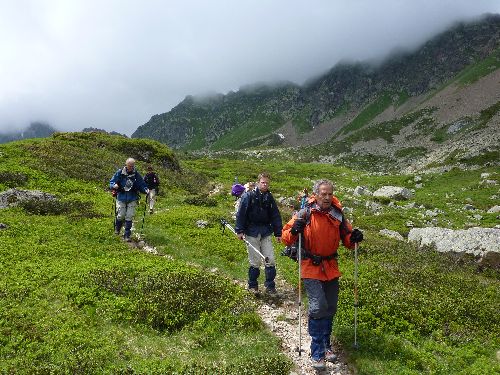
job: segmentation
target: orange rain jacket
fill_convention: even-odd
[[[328,211],[321,211],[316,203],[316,199],[313,195],[308,202],[310,206],[310,223],[305,227],[303,235],[302,244],[303,248],[313,254],[323,256],[328,256],[336,253],[341,239],[347,248],[354,249],[354,243],[350,244],[350,237],[352,230],[352,226],[344,216],[345,224],[341,226],[341,220],[335,218],[330,215]],[[338,263],[336,259],[323,259],[320,265],[314,265],[311,258],[301,260],[301,277],[315,279],[322,281],[328,281],[340,277],[341,273],[338,268]],[[290,231],[296,218],[303,210],[296,214],[292,218],[284,227],[282,231],[282,241],[287,245],[291,245],[298,240],[298,234],[294,236]],[[332,206],[341,212],[342,208],[340,201],[336,197],[332,197]]]

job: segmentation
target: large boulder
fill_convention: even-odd
[[[41,191],[35,190],[26,190],[10,189],[0,193],[0,209],[18,205],[22,201],[34,200],[45,201],[54,200],[58,199],[54,195],[46,193]]]
[[[413,193],[409,190],[403,187],[389,186],[383,186],[374,192],[372,196],[379,198],[385,198],[397,200],[407,200],[413,197]]]
[[[475,256],[484,257],[488,252],[500,253],[500,229],[492,228],[483,228],[475,227],[464,230],[455,230],[444,228],[432,227],[426,228],[412,228],[408,235],[408,241],[415,243],[421,248],[429,247],[434,248],[440,252],[451,252],[471,254]]]

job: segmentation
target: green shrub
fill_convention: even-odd
[[[0,183],[10,188],[19,187],[23,186],[27,183],[28,179],[27,175],[23,173],[16,172],[0,171]]]
[[[63,201],[55,199],[51,200],[28,199],[26,200],[19,201],[18,205],[24,209],[28,213],[36,215],[68,215],[74,217],[79,217],[92,218],[103,217],[103,215],[93,211],[93,206],[91,202],[69,201]]]
[[[146,324],[155,329],[172,332],[180,329],[197,321],[204,313],[217,310],[226,313],[238,314],[240,310],[238,306],[242,300],[242,295],[235,286],[230,284],[225,280],[212,274],[184,267],[171,267],[160,271],[140,273],[98,269],[91,272],[88,277],[91,283],[98,288],[94,290],[97,295],[96,299],[78,302],[96,304],[96,309],[101,309],[103,313],[118,321],[123,319],[132,322]],[[75,294],[72,299],[78,298]]]
[[[217,206],[217,201],[213,198],[208,197],[203,195],[197,195],[199,196],[189,197],[184,200],[185,203],[192,205],[198,206],[213,207]]]

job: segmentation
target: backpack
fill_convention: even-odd
[[[231,195],[237,197],[237,198],[241,196],[245,190],[245,187],[242,185],[237,183],[233,185],[231,191]]]

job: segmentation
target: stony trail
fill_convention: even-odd
[[[286,355],[294,362],[295,367],[289,375],[315,375],[319,374],[338,375],[352,375],[353,373],[350,369],[344,352],[337,342],[333,341],[333,349],[338,358],[335,363],[327,363],[327,368],[323,371],[316,371],[311,367],[309,354],[311,341],[307,329],[307,312],[302,306],[301,319],[301,323],[300,346],[302,350],[300,356],[298,351],[299,345],[299,317],[297,299],[297,290],[277,277],[277,284],[278,296],[269,296],[264,293],[262,293],[256,297],[259,302],[258,312],[264,322],[273,333],[281,339],[282,352]]]
[[[350,368],[346,360],[347,356],[337,341],[333,338],[332,346],[338,358],[335,363],[326,363],[327,368],[323,371],[316,371],[311,366],[309,354],[310,352],[310,339],[307,329],[307,312],[302,305],[301,320],[301,332],[299,341],[299,332],[298,325],[299,321],[297,289],[291,286],[283,280],[278,275],[276,279],[277,295],[269,295],[264,292],[259,293],[255,297],[258,304],[257,311],[263,321],[266,325],[275,335],[281,339],[281,351],[292,360],[295,367],[291,370],[290,375],[353,375],[354,373]],[[161,256],[154,247],[148,246],[143,240],[129,242],[129,246],[138,250]],[[234,282],[246,289],[246,281],[236,280]],[[301,355],[298,354],[299,342],[300,340]]]

